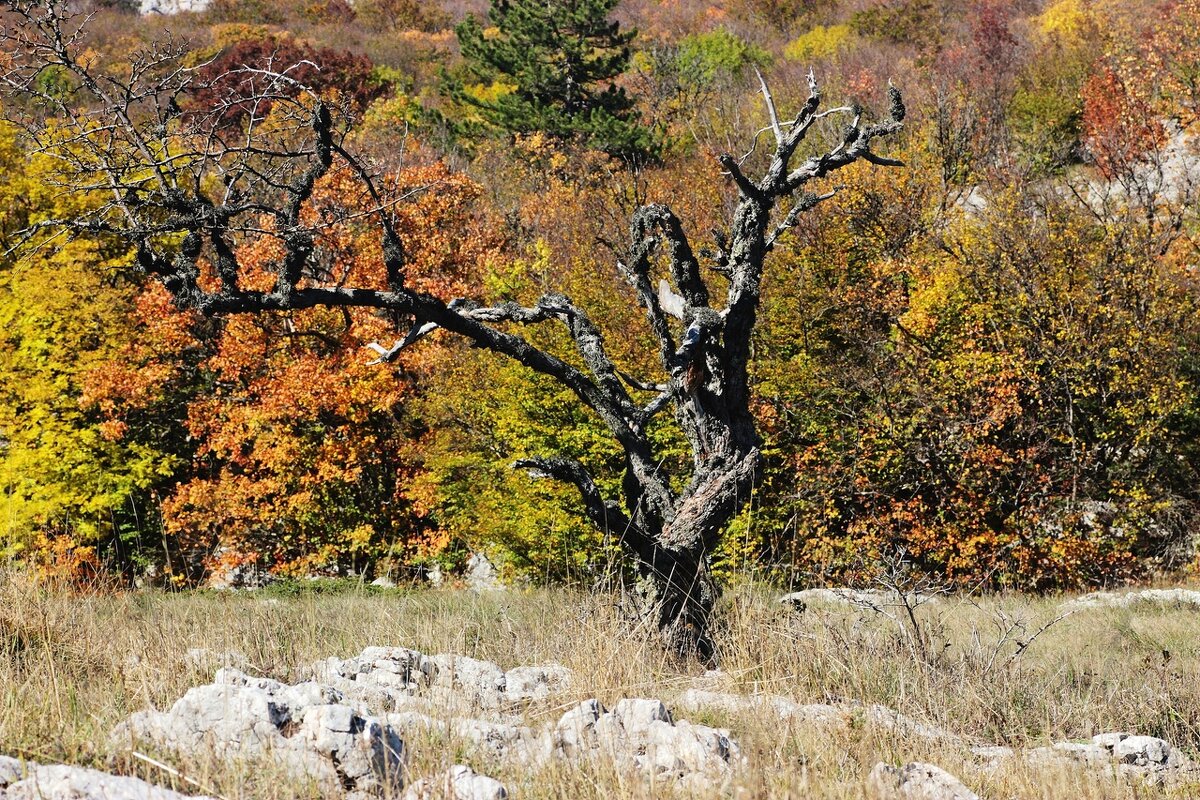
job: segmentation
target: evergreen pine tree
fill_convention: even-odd
[[[470,77],[478,81],[514,84],[516,89],[493,99],[480,99],[457,88],[457,98],[477,108],[487,122],[511,133],[544,132],[561,139],[582,138],[588,145],[631,162],[655,156],[656,144],[652,132],[638,122],[634,99],[612,82],[629,67],[635,30],[621,31],[618,23],[607,18],[619,0],[492,0],[487,29],[472,15],[455,29]]]

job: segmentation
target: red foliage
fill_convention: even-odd
[[[199,69],[197,86],[189,98],[189,109],[195,111],[222,108],[214,122],[216,126],[235,128],[253,111],[259,118],[270,112],[270,103],[243,101],[261,93],[264,77],[253,70],[284,72],[299,85],[306,86],[321,95],[347,98],[360,110],[383,93],[383,87],[372,76],[373,64],[367,57],[336,49],[320,48],[286,37],[268,36],[261,38],[240,40],[226,49],[217,57]],[[289,83],[277,87],[280,92],[294,96],[300,95],[300,86]]]
[[[1088,79],[1082,91],[1084,101],[1082,125],[1084,142],[1096,165],[1106,178],[1112,179],[1122,174],[1165,141],[1166,136],[1163,124],[1147,102],[1132,92],[1128,85],[1114,69],[1105,65]]]

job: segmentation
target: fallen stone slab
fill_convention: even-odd
[[[801,611],[814,603],[868,609],[878,609],[893,608],[905,605],[918,605],[937,602],[938,596],[928,594],[912,594],[902,598],[897,592],[878,590],[863,590],[848,588],[813,588],[786,594],[779,598],[779,603]]]
[[[866,706],[852,703],[838,704],[801,704],[782,696],[769,694],[745,695],[696,689],[689,689],[680,694],[676,702],[678,707],[691,712],[714,709],[732,713],[772,714],[783,719],[798,721],[803,724],[846,725],[856,718],[862,718],[873,725],[902,735],[949,743],[961,743],[962,737],[948,730],[922,722],[882,705],[877,704]]]
[[[413,783],[405,793],[402,800],[505,800],[508,796],[506,789],[500,782],[490,777],[476,773],[465,765],[453,765],[443,775],[423,778]]]
[[[954,776],[936,765],[920,762],[913,762],[897,767],[881,762],[874,767],[868,777],[868,785],[879,798],[911,800],[979,800],[979,796]]]
[[[1154,605],[1166,607],[1179,607],[1200,609],[1200,591],[1177,588],[1172,589],[1152,589],[1124,592],[1113,592],[1099,591],[1079,596],[1061,604],[1060,609],[1064,611],[1073,611],[1102,608],[1128,608],[1140,605]]]
[[[10,758],[0,757],[0,798],[7,800],[213,800],[204,796],[182,794],[132,777],[113,775],[92,769],[67,765],[39,765],[20,762]]]
[[[405,751],[400,735],[384,722],[342,702],[344,697],[334,688],[310,682],[293,686],[263,678],[255,678],[228,668],[218,671],[215,683],[192,688],[166,712],[148,711],[134,713],[111,734],[116,745],[131,746],[144,741],[187,758],[205,756],[228,761],[263,760],[275,763],[300,779],[313,780],[332,793],[384,793],[401,788]]]

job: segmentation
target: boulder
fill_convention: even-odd
[[[403,796],[403,800],[506,800],[508,795],[504,785],[492,778],[476,773],[465,765],[454,765],[440,776],[423,778],[410,786]]]
[[[979,797],[954,776],[934,764],[913,762],[897,767],[880,762],[873,768],[868,778],[868,785],[878,797],[901,800],[979,800]]]

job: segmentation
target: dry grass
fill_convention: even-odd
[[[189,647],[242,652],[260,674],[294,680],[306,664],[328,656],[347,657],[370,645],[403,645],[429,653],[452,652],[495,661],[505,667],[557,660],[575,671],[579,679],[573,694],[529,711],[530,725],[551,722],[570,702],[594,696],[608,703],[624,695],[671,698],[700,678],[702,667],[680,667],[622,625],[609,599],[554,589],[480,596],[462,592],[343,590],[337,592],[74,595],[40,586],[17,573],[0,574],[0,753],[128,771],[170,784],[169,775],[118,755],[107,733],[129,713],[150,706],[167,707],[190,687],[212,679],[184,658]],[[722,665],[731,691],[779,693],[802,702],[845,701],[877,702],[980,743],[1035,745],[1118,729],[1163,737],[1195,755],[1200,746],[1200,613],[1183,609],[1092,610],[1080,612],[1051,627],[1018,655],[1021,641],[1057,615],[1055,600],[1003,595],[974,601],[947,600],[919,611],[921,645],[914,647],[913,631],[869,611],[826,608],[799,613],[780,607],[766,591],[746,586],[729,593],[722,612]],[[1163,789],[1126,785],[1082,770],[1014,765],[988,771],[963,747],[901,737],[864,724],[839,733],[771,718],[709,713],[689,718],[730,728],[750,761],[737,775],[742,797],[866,798],[865,776],[876,761],[930,760],[957,774],[986,798],[1063,798],[1197,797],[1200,784]],[[474,767],[502,779],[519,798],[663,797],[665,793],[599,767],[552,766],[531,775],[511,766],[477,761]],[[210,792],[228,798],[283,798],[316,794],[251,765],[235,768],[173,761]],[[460,741],[431,735],[410,742],[413,774],[425,774],[465,758]],[[1002,634],[1006,621],[1024,620],[1025,633]]]

